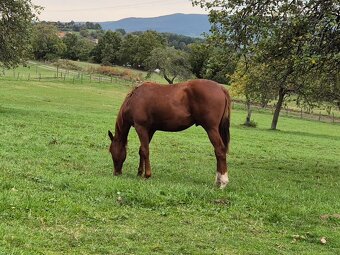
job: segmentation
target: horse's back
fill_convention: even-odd
[[[185,129],[194,124],[205,126],[218,124],[222,117],[225,106],[225,95],[221,86],[215,82],[207,80],[194,80],[172,85],[162,85],[148,82],[141,85],[134,92],[130,103],[131,113],[134,124],[149,125],[159,130],[170,131],[176,131]]]

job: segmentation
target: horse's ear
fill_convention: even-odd
[[[114,137],[111,131],[109,129],[108,134],[108,135],[111,141],[115,140],[114,139]]]

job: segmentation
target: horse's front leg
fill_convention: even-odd
[[[144,168],[145,168],[143,156],[142,152],[142,148],[140,145],[139,151],[140,159],[139,164],[138,171],[137,175],[140,176],[142,176],[144,172]]]
[[[154,131],[150,131],[147,129],[141,126],[136,125],[135,128],[137,133],[140,140],[141,145],[139,150],[140,160],[138,171],[138,175],[141,176],[143,173],[145,168],[145,178],[147,178],[151,177],[151,167],[149,157],[149,144],[151,140],[154,133]]]
[[[220,135],[218,130],[214,129],[211,130],[207,131],[209,138],[211,142],[214,147],[215,154],[217,162],[217,163],[216,184],[222,189],[226,187],[229,181],[228,175],[228,171],[226,157],[226,150],[227,150]]]

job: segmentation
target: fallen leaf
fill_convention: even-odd
[[[321,244],[326,244],[327,241],[326,241],[325,237],[322,237],[320,240]]]

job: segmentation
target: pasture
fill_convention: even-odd
[[[237,108],[232,111],[231,142],[229,158],[229,173],[230,183],[224,191],[214,187],[216,162],[213,149],[203,129],[195,127],[176,133],[156,132],[150,147],[153,177],[146,181],[137,177],[139,139],[134,130],[130,130],[127,159],[120,177],[112,177],[112,159],[108,152],[109,140],[107,130],[114,129],[116,115],[125,96],[131,88],[118,81],[114,83],[76,83],[51,80],[18,81],[14,78],[0,78],[0,254],[340,254],[340,125],[282,117],[278,125],[279,131],[269,131],[271,112],[254,113],[253,117],[258,124],[256,129],[242,127],[246,112]],[[319,242],[324,236],[326,244]]]

